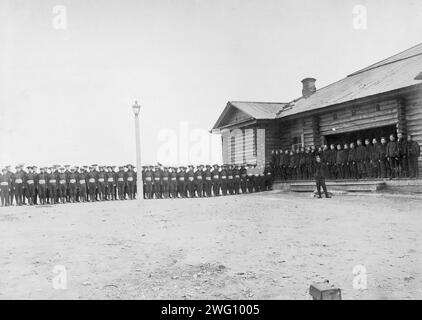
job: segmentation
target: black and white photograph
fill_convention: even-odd
[[[161,319],[230,316],[263,316],[266,301],[303,300],[422,300],[422,108],[422,0],[409,0],[0,0],[0,300],[136,300],[162,303],[155,315]]]

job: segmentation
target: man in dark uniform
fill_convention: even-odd
[[[46,204],[47,186],[48,180],[48,176],[46,172],[46,168],[45,167],[41,167],[43,168],[40,168],[40,173],[38,174],[37,181],[37,187],[39,200],[41,205],[45,205]]]
[[[212,184],[213,192],[214,196],[219,196],[220,194],[220,177],[219,166],[216,164],[213,165],[213,170],[211,171],[212,177]]]
[[[115,200],[117,199],[116,194],[116,189],[115,191],[116,183],[116,172],[114,171],[114,167],[110,166],[108,166],[106,174],[107,187],[106,189],[107,199],[110,200]]]
[[[418,179],[419,175],[418,164],[418,159],[420,155],[420,147],[417,141],[412,140],[412,136],[408,133],[407,140],[408,138],[407,153],[409,173],[410,178],[414,178]]]
[[[67,178],[68,178],[67,174],[65,173],[65,169],[64,167],[60,167],[59,170],[59,172],[57,176],[59,184],[59,193],[58,197],[60,200],[62,204],[66,203],[66,195],[68,187],[68,182]]]
[[[169,170],[169,193],[171,197],[172,198],[174,199],[178,197],[177,190],[177,168],[175,167],[170,167]]]
[[[170,183],[170,177],[169,168],[167,167],[163,167],[161,179],[161,183],[162,195],[163,198],[168,198],[170,197],[169,193]]]
[[[227,166],[225,165],[220,166],[222,167],[220,174],[220,179],[221,185],[222,195],[225,196],[229,193],[227,193],[228,189],[227,178],[228,175]]]
[[[344,153],[342,149],[340,144],[338,144],[337,147],[336,157],[335,166],[335,173],[336,179],[344,179],[344,163],[343,165],[344,157]]]
[[[67,184],[66,197],[66,202],[70,202],[71,198],[70,195],[70,187],[69,183]],[[66,165],[64,166],[65,170],[65,173],[67,177],[67,179],[69,182],[70,169],[71,166],[70,165]]]
[[[296,170],[297,164],[296,163],[297,157],[294,151],[292,150],[290,151],[289,160],[289,170],[290,176],[289,174],[291,180],[296,180],[297,178],[296,174]]]
[[[11,175],[8,171],[6,167],[2,169],[2,173],[0,176],[0,189],[1,205],[4,206],[9,206],[9,199],[10,201],[9,194],[10,188],[12,180],[12,176]]]
[[[350,142],[350,147],[348,157],[348,163],[350,174],[350,178],[352,179],[356,179],[358,178],[357,171],[356,152],[355,144],[352,142],[351,144]]]
[[[380,172],[381,178],[385,179],[386,178],[390,176],[390,172],[388,160],[387,151],[387,143],[385,137],[381,137],[380,152]]]
[[[30,205],[34,205],[35,192],[36,176],[36,175],[33,170],[33,167],[29,166],[26,168],[28,169],[28,173],[26,175],[25,179],[26,191],[26,195],[28,199],[28,204]]]
[[[68,174],[67,173],[68,180],[69,200],[70,202],[75,203],[76,203],[77,199],[77,186],[78,174],[75,167],[71,167]]]
[[[240,192],[241,177],[240,174],[240,165],[235,165],[233,171],[233,190],[234,194],[239,194]],[[273,170],[277,170],[278,164],[277,164],[275,169]],[[277,156],[278,154],[278,149],[277,151]],[[279,157],[277,159],[279,162]]]
[[[134,170],[134,166],[132,164],[128,164],[127,166],[128,170],[126,173],[127,191],[129,199],[131,200],[135,199],[135,188],[136,178],[137,180],[136,174]]]
[[[99,166],[99,171],[97,175],[98,179],[97,178],[98,184],[98,192],[99,200],[105,201],[104,200],[106,199],[106,192],[107,180],[107,176],[106,167],[104,166]]]
[[[272,190],[273,182],[273,176],[271,167],[268,162],[265,167],[263,172],[264,178],[264,186],[263,190],[266,191]]]
[[[153,183],[154,175],[152,169],[153,168],[152,166],[148,166],[146,171],[145,172],[145,181],[146,191],[145,189],[147,199],[152,199],[154,198],[153,189]]]
[[[88,189],[89,201],[91,202],[95,202],[96,200],[97,180],[97,174],[95,170],[95,166],[91,165],[87,174],[88,185]]]
[[[371,158],[371,154],[373,150],[373,147],[369,139],[365,139],[365,154],[364,161],[365,173],[365,177],[369,178],[373,178],[371,176],[372,171]]]
[[[387,152],[386,150],[387,155],[387,159],[389,164],[390,172],[390,179],[398,177],[399,156],[399,153],[397,141],[395,141],[395,137],[392,133],[390,136],[390,141],[387,145]]]
[[[330,197],[327,190],[325,182],[325,177],[326,179],[328,169],[326,165],[322,162],[320,156],[316,156],[315,172],[314,176],[316,181],[316,185],[318,194],[318,198],[322,198],[321,193],[321,186],[323,190],[326,198],[330,198]]]
[[[86,166],[82,166],[84,167],[80,168],[80,171],[78,175],[78,185],[77,183],[78,188],[79,200],[81,202],[86,202],[88,201],[87,192],[87,172],[86,172],[88,167]]]
[[[306,166],[305,168],[306,162],[306,156],[303,147],[301,147],[300,146],[298,156],[299,154],[298,169],[298,179],[303,180],[305,179],[305,174]]]
[[[289,150],[286,149],[282,158],[282,179],[285,180],[289,180],[290,178],[290,172],[289,168],[290,164],[290,154]]]
[[[402,133],[400,131],[397,135],[398,155],[399,161],[398,159],[399,167],[399,176],[402,177],[408,177],[408,163],[407,156],[408,152],[407,147],[407,142]]]
[[[38,187],[38,170],[37,166],[33,166],[34,180],[35,181],[34,186],[34,194],[33,201],[34,205],[38,205],[38,194],[39,196]]]
[[[194,168],[192,165],[188,165],[188,169],[185,175],[186,179],[186,187],[189,193],[189,197],[195,197],[195,177]]]
[[[178,191],[180,195],[181,198],[186,198],[187,196],[187,186],[186,179],[187,181],[186,171],[186,167],[182,166],[179,167],[178,178]]]
[[[23,194],[24,174],[21,166],[20,165],[15,167],[16,171],[13,175],[12,178],[12,188],[15,199],[17,205],[20,206],[23,204]]]
[[[336,166],[335,168],[336,162],[336,150],[334,144],[330,144],[330,149],[327,151],[327,155],[326,160],[328,168],[328,176],[326,176],[330,179],[336,179]]]
[[[199,165],[198,167],[197,165],[197,169],[194,176],[194,185],[197,192],[197,196],[199,197],[203,197],[204,195],[204,176],[203,165]]]
[[[231,165],[228,165],[226,171],[227,169],[227,194],[233,195],[234,193],[234,188],[233,183],[234,185],[233,165],[229,164]]]
[[[240,176],[240,187],[243,195],[244,194],[247,192],[247,170],[244,164],[240,168],[239,172]]]
[[[372,145],[370,151],[370,176],[373,178],[378,179],[376,178],[381,178],[381,163],[380,165],[381,160],[381,156],[382,152],[381,147],[378,143],[377,139],[373,137],[372,141]]]
[[[154,180],[153,181],[153,188],[156,199],[161,199],[162,197],[162,172],[160,167],[159,166],[155,166],[154,168],[153,175]]]
[[[50,204],[56,204],[57,202],[57,195],[58,183],[57,178],[58,180],[57,174],[55,171],[55,167],[53,166],[52,168],[51,166],[47,172],[48,185],[47,183],[48,194],[47,203]]]
[[[365,164],[367,156],[366,155],[366,149],[362,144],[362,142],[359,138],[357,141],[356,153],[357,173],[357,178],[360,179],[364,178],[366,175],[366,171]]]
[[[125,193],[124,195],[126,184],[126,173],[124,170],[124,166],[119,166],[119,170],[116,175],[117,185],[117,195],[119,200],[124,200],[125,198]]]
[[[205,167],[204,176],[204,192],[207,198],[212,196],[212,190],[211,192],[212,186],[212,178],[211,167],[210,165],[206,165]]]

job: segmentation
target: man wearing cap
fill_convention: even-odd
[[[104,201],[106,198],[106,193],[107,177],[107,173],[104,166],[99,166],[99,171],[97,174],[98,180],[97,178],[98,184],[98,194],[99,200]]]
[[[234,193],[234,180],[233,165],[229,165],[227,169],[227,190],[228,194],[233,195]]]
[[[418,163],[418,159],[420,155],[420,147],[417,141],[413,140],[411,135],[409,133],[407,136],[407,154],[408,162],[409,174],[410,178],[413,178],[418,179],[419,177]]]
[[[48,178],[45,167],[41,167],[43,168],[40,168],[40,172],[37,176],[37,187],[40,204],[44,205],[46,204],[47,186]]]
[[[60,167],[59,170],[58,178],[59,186],[59,192],[58,196],[62,204],[66,203],[67,191],[68,187],[67,174],[65,173],[65,169],[64,167]]]
[[[116,167],[109,166],[107,172],[106,179],[107,177],[107,199],[110,200],[115,200],[117,199],[116,194],[116,174],[115,169]]]
[[[179,167],[178,178],[178,191],[180,195],[181,198],[185,198],[187,197],[186,178],[186,167],[182,166]]]
[[[204,190],[204,195],[206,195],[206,197],[211,197],[212,195],[211,189],[212,187],[212,178],[211,167],[210,165],[206,165],[203,177],[204,175],[204,182],[203,186]]]
[[[221,185],[222,195],[225,196],[228,194],[228,173],[227,166],[225,165],[221,165],[222,168],[220,172],[220,177]]]
[[[390,137],[390,142],[388,142],[386,152],[390,170],[390,179],[399,177],[398,176],[399,158],[399,153],[398,144],[393,134],[391,134]]]
[[[255,178],[254,173],[253,175],[254,166],[249,164],[247,170],[247,187],[248,193],[252,193],[254,192]]]
[[[350,147],[348,155],[348,165],[350,174],[350,178],[355,179],[359,178],[358,177],[357,170],[357,161],[356,163],[357,158],[355,145],[352,141],[352,143],[350,143]]]
[[[188,165],[188,170],[186,173],[186,187],[189,193],[189,197],[195,197],[195,181],[194,183],[195,177],[194,169],[193,165]]]
[[[97,175],[95,171],[95,167],[96,166],[92,165],[89,167],[89,171],[86,175],[86,176],[88,183],[87,188],[88,186],[88,200],[92,202],[96,201],[97,178]]]
[[[157,199],[162,198],[162,172],[159,166],[155,166],[154,168],[153,175],[153,191],[155,194],[155,196]]]
[[[154,175],[152,170],[153,166],[148,166],[146,171],[145,172],[145,189],[146,197],[149,199],[153,199],[154,195],[153,194],[153,183]]]
[[[211,171],[212,179],[212,187],[214,196],[219,196],[220,194],[220,188],[221,184],[219,166],[216,164],[213,165],[213,170]]]
[[[161,183],[162,197],[164,198],[168,198],[170,197],[169,192],[170,177],[169,168],[164,166],[161,175]]]
[[[34,205],[35,194],[36,174],[33,169],[33,167],[28,166],[28,172],[26,175],[25,183],[27,192],[28,202],[29,205]]]
[[[136,179],[136,174],[133,169],[134,169],[134,166],[130,164],[127,165],[128,170],[126,173],[127,188],[127,192],[130,200],[136,199],[135,198],[135,189]]]
[[[194,188],[196,189],[198,198],[199,197],[203,197],[204,195],[204,182],[205,178],[204,176],[203,165],[199,165],[194,175]]]
[[[117,195],[120,201],[125,199],[124,189],[125,191],[126,181],[126,174],[124,170],[124,166],[119,166],[119,169],[117,173],[116,172],[117,186]]]
[[[68,174],[67,175],[68,184],[69,196],[69,202],[75,203],[76,202],[77,190],[77,186],[78,174],[75,167],[71,167]]]
[[[170,167],[169,170],[169,191],[170,195],[173,199],[178,197],[177,194],[177,168],[173,167]]]
[[[240,187],[242,191],[242,194],[245,194],[247,191],[247,170],[244,164],[240,168],[239,172],[240,176]],[[282,157],[282,154],[281,155]]]
[[[71,201],[70,192],[70,188],[69,183],[67,183],[66,194],[66,202],[70,202]],[[66,177],[68,182],[69,179],[70,171],[71,173],[70,168],[72,166],[68,165],[64,165]]]
[[[24,180],[25,176],[21,165],[17,166],[16,167],[16,171],[13,175],[12,177],[13,193],[15,197],[16,203],[20,207],[23,203],[23,190]]]
[[[11,188],[12,177],[10,173],[8,172],[7,168],[3,168],[2,170],[2,174],[0,174],[0,191],[1,205],[4,206],[9,206],[9,200],[10,200],[9,196],[10,186]]]
[[[80,171],[78,175],[78,185],[77,183],[78,188],[79,200],[81,202],[86,202],[88,201],[87,192],[87,172],[88,166],[82,166],[84,167],[80,168]]]
[[[271,167],[269,163],[267,163],[264,169],[263,176],[264,174],[264,186],[263,190],[267,191],[272,190],[273,180],[272,168]]]
[[[239,165],[235,165],[232,172],[233,174],[233,193],[235,194],[239,194],[240,192],[240,184],[241,180],[240,173],[240,167]],[[278,164],[276,164],[275,168],[277,168],[278,166]],[[276,159],[279,160],[279,157]],[[278,155],[278,151],[277,149],[277,153]],[[275,170],[277,169],[273,169]]]
[[[47,202],[50,204],[56,204],[57,202],[57,189],[58,185],[57,180],[57,175],[55,172],[54,167],[50,167],[48,171],[47,179],[47,183],[48,197]]]

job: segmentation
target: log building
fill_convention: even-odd
[[[212,132],[222,134],[223,163],[228,164],[257,164],[260,168],[271,159],[271,151],[275,149],[294,149],[300,146],[318,146],[326,144],[349,143],[358,139],[388,137],[389,134],[400,132],[412,135],[413,139],[422,145],[422,43],[405,51],[353,73],[342,79],[320,89],[316,89],[316,78],[307,78],[302,80],[302,96],[290,102],[284,103],[276,103],[229,101],[214,126]],[[419,168],[422,163],[419,158]]]

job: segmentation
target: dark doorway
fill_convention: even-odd
[[[348,132],[339,134],[329,135],[326,136],[327,141],[327,145],[334,144],[334,145],[341,144],[342,146],[346,143],[356,142],[357,139],[361,139],[363,144],[365,139],[370,139],[371,143],[373,138],[376,138],[379,143],[381,138],[381,137],[385,137],[388,142],[389,140],[389,135],[393,133],[396,134],[396,125],[389,125],[385,126],[363,130]]]

